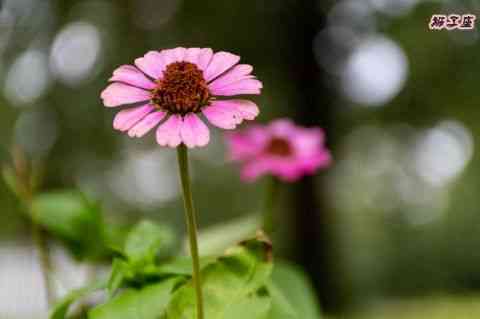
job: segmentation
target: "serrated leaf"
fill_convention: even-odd
[[[173,244],[174,236],[170,228],[159,225],[149,221],[142,221],[132,229],[127,238],[125,244],[124,252],[129,261],[133,263],[153,264],[157,255],[162,247],[166,249]]]
[[[183,281],[183,277],[173,277],[158,283],[146,286],[140,289],[128,288],[108,302],[102,305],[96,307],[89,312],[88,319],[160,319],[160,314],[164,313],[165,309],[171,298],[173,289]]]
[[[292,306],[300,319],[318,319],[322,317],[319,303],[313,288],[306,275],[300,267],[283,261],[276,261],[273,269],[272,280],[275,286],[286,298]]]
[[[201,272],[202,282],[202,289],[204,294],[205,310],[205,318],[214,319],[224,319],[225,314],[232,305],[242,301],[248,296],[256,292],[259,288],[263,286],[270,275],[272,267],[271,252],[271,246],[269,242],[260,237],[257,239],[246,241],[239,245],[229,249],[224,257],[219,258],[217,262],[206,266]],[[166,319],[194,319],[196,312],[195,292],[191,281],[176,291],[170,303],[167,308]]]
[[[102,289],[106,286],[103,282],[99,284],[95,284],[91,286],[75,290],[72,291],[54,305],[52,309],[49,314],[49,319],[65,319],[67,315],[69,309],[72,304],[78,300],[90,294],[95,291]]]

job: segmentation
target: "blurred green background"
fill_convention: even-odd
[[[144,216],[166,223],[183,232],[183,215],[176,172],[175,152],[157,146],[152,135],[135,141],[111,129],[114,110],[103,108],[99,96],[114,68],[131,62],[149,50],[181,46],[202,46],[240,54],[243,62],[254,65],[256,75],[264,82],[264,93],[255,99],[261,109],[260,122],[280,117],[292,117],[300,124],[324,126],[335,162],[331,168],[295,185],[285,185],[278,198],[277,233],[274,239],[277,255],[293,260],[307,270],[326,313],[341,318],[479,318],[480,298],[475,297],[480,287],[480,214],[479,210],[480,160],[475,152],[480,131],[480,99],[477,86],[480,81],[479,31],[429,31],[430,16],[439,13],[480,13],[480,1],[366,0],[317,1],[273,0],[222,1],[218,0],[0,0],[0,159],[6,164],[12,147],[18,146],[44,167],[46,190],[74,186],[101,202],[112,219],[132,221]],[[19,205],[4,184],[0,183],[0,318],[30,318],[43,309],[36,260],[29,246],[29,228],[22,219]],[[214,129],[214,136],[208,147],[192,152],[195,200],[200,216],[200,226],[204,228],[257,212],[262,206],[263,181],[250,186],[240,183],[238,169],[225,161],[222,132]],[[57,246],[58,267],[71,267],[63,279],[64,289],[81,284],[82,265],[71,265]]]

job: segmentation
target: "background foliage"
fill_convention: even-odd
[[[259,121],[288,116],[305,125],[321,125],[327,129],[329,146],[333,150],[335,166],[292,187],[284,187],[279,198],[278,229],[274,239],[276,255],[305,268],[325,311],[334,315],[367,310],[367,318],[400,318],[435,317],[437,313],[448,313],[450,318],[467,318],[478,311],[476,293],[480,286],[480,273],[478,196],[480,163],[476,151],[480,134],[478,105],[479,59],[478,31],[428,31],[428,23],[433,13],[479,13],[478,1],[368,0],[317,1],[269,0],[224,1],[164,0],[83,0],[0,0],[0,160],[8,164],[13,145],[21,146],[44,173],[43,188],[51,197],[78,188],[48,211],[59,213],[41,221],[79,252],[89,252],[96,261],[117,253],[128,228],[144,217],[181,234],[184,230],[173,151],[156,148],[153,137],[133,141],[111,129],[113,112],[102,107],[98,97],[113,69],[152,49],[179,46],[207,46],[240,54],[245,62],[253,65],[266,89],[256,101],[262,109]],[[0,183],[0,317],[32,318],[45,310],[35,256],[31,251],[29,226],[21,207],[6,185]],[[202,229],[257,213],[262,205],[263,182],[246,186],[239,181],[237,169],[225,161],[222,137],[218,131],[207,148],[193,152],[194,192]],[[89,276],[88,266],[76,264],[57,244],[52,250],[56,260],[59,295],[83,284]],[[94,208],[85,214],[81,207],[62,210],[80,191],[105,213],[100,222]],[[118,225],[118,229],[94,229],[102,223]],[[181,240],[172,242],[171,251],[182,251]],[[47,204],[40,199],[34,206],[41,211]],[[67,218],[75,220],[70,229],[61,221]],[[78,234],[89,233],[78,243]],[[286,273],[277,276],[288,281]]]

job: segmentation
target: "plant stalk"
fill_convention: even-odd
[[[204,319],[203,296],[201,287],[200,268],[197,234],[197,229],[196,214],[193,203],[189,170],[188,153],[187,147],[183,144],[182,144],[177,147],[178,166],[183,194],[184,206],[188,234],[189,236],[190,250],[193,263],[193,272],[192,279],[196,294],[197,318],[200,319]]]
[[[49,252],[47,235],[43,229],[37,223],[32,209],[33,187],[25,185],[25,189],[22,196],[20,196],[27,211],[30,217],[32,239],[38,255],[41,272],[42,275],[46,293],[46,300],[48,308],[52,306],[55,300],[53,281],[51,277],[52,269],[52,264]]]
[[[263,210],[263,230],[267,235],[271,235],[275,229],[274,224],[275,208],[276,209],[275,205],[277,201],[277,197],[279,189],[279,181],[275,177],[271,176],[267,182],[265,193],[264,205]]]
[[[33,239],[38,255],[41,270],[46,291],[46,300],[49,309],[52,306],[55,300],[53,282],[51,276],[52,269],[51,265],[51,261],[48,248],[48,241],[45,232],[40,228],[36,222],[32,222],[31,229],[32,227],[32,235]]]

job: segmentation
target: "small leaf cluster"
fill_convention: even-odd
[[[50,192],[37,192],[36,179],[27,177],[22,179],[20,174],[4,170],[5,180],[25,208],[26,216],[50,236],[60,242],[80,261],[111,263],[109,276],[86,287],[72,291],[57,302],[50,312],[49,319],[192,319],[196,318],[196,304],[195,291],[192,281],[192,259],[180,253],[172,254],[176,239],[170,228],[144,219],[133,226],[118,225],[106,222],[100,205],[75,189],[69,189]],[[318,319],[321,315],[313,291],[302,271],[292,265],[279,261],[273,263],[271,243],[262,232],[237,244],[231,244],[233,239],[251,235],[258,226],[258,220],[249,216],[238,234],[231,231],[238,228],[240,221],[235,221],[235,228],[224,225],[200,236],[200,244],[204,251],[210,251],[213,255],[201,257],[201,284],[204,297],[205,319]],[[87,307],[71,307],[99,294],[101,298]],[[228,247],[222,254],[216,254],[217,247]]]
[[[60,301],[50,314],[51,319],[67,319],[68,309],[71,304],[96,290],[107,291],[105,301],[88,310],[87,319],[192,319],[196,317],[195,294],[191,276],[191,260],[186,257],[173,258],[163,261],[158,257],[166,238],[162,229],[149,222],[141,222],[128,234],[120,257],[115,259],[109,280],[105,283],[73,292]],[[205,311],[205,318],[217,319],[256,318],[260,319],[281,318],[299,318],[280,288],[272,280],[273,263],[271,245],[263,235],[259,234],[254,238],[242,242],[228,249],[222,255],[202,258],[201,267],[202,288],[204,293]]]

